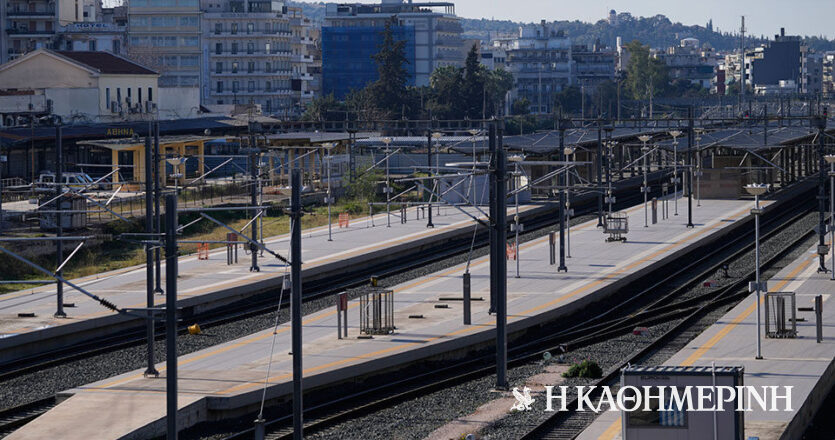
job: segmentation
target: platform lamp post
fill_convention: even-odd
[[[762,359],[761,338],[761,323],[760,300],[762,290],[766,290],[765,283],[761,283],[760,278],[759,224],[759,218],[763,213],[759,203],[759,197],[767,192],[769,187],[769,184],[750,184],[745,186],[746,191],[755,197],[755,206],[751,213],[755,219],[755,282],[749,287],[749,291],[756,291],[757,319],[757,332],[756,359]]]
[[[673,137],[673,144],[674,154],[673,158],[674,172],[673,178],[674,190],[673,197],[674,195],[674,215],[679,215],[677,207],[678,195],[678,186],[679,181],[678,177],[677,156],[677,151],[678,143],[677,138],[683,133],[679,130],[673,130],[668,133]]]
[[[472,156],[473,166],[473,174],[470,179],[470,192],[471,204],[475,207],[475,184],[474,186],[476,163],[477,165],[476,154],[476,137],[480,131],[476,129],[472,129],[468,131],[472,137],[472,150],[473,158]]]
[[[175,172],[171,174],[171,177],[174,178],[175,186],[175,190],[174,194],[178,196],[179,190],[178,183],[179,185],[179,179],[183,177],[183,173],[180,173],[180,167],[186,162],[187,158],[180,156],[166,158],[166,162],[172,166]]]
[[[390,209],[390,198],[391,194],[390,179],[390,174],[389,157],[390,149],[389,147],[393,139],[389,137],[385,137],[381,139],[385,146],[385,152],[386,156],[385,160],[386,172],[386,185],[384,189],[386,196],[387,223],[387,227],[391,227],[390,216],[391,216]]]
[[[644,195],[645,227],[648,227],[648,191],[647,166],[647,162],[648,148],[646,144],[652,137],[648,135],[642,135],[637,138],[643,143],[643,145],[641,150],[643,155],[643,186],[641,187],[641,191]]]
[[[507,158],[507,161],[514,163],[514,170],[513,174],[514,180],[515,213],[514,222],[511,226],[512,231],[515,233],[516,271],[515,278],[520,278],[519,238],[519,235],[523,228],[522,224],[520,223],[519,210],[519,192],[518,190],[521,185],[521,176],[522,174],[519,168],[519,164],[524,158],[518,154]]]
[[[835,281],[835,155],[830,154],[824,156],[825,161],[830,164],[830,169],[829,173],[830,181],[830,216],[828,230],[830,233],[830,246],[832,271],[830,271],[831,275],[830,279]]]
[[[608,205],[608,213],[610,217],[612,213],[613,205],[615,200],[612,189],[612,180],[611,165],[614,158],[614,149],[618,144],[614,141],[609,141],[607,144],[608,149],[607,156],[607,186],[606,195],[607,193],[606,202]]]
[[[441,149],[441,144],[440,140],[443,136],[443,133],[439,132],[435,132],[432,136],[436,143],[435,150],[435,165],[434,176],[440,176],[439,163],[439,156]],[[440,211],[441,203],[440,198],[437,205],[436,215],[440,215]]]
[[[570,199],[571,192],[567,187],[566,191],[565,212],[564,210],[566,229],[566,258],[571,258],[570,249],[570,220],[571,216]],[[573,162],[577,160],[575,155],[576,151],[576,147],[569,146],[564,149],[565,158]],[[568,188],[571,185],[570,180],[570,176],[566,168],[566,177],[565,181]]]
[[[334,146],[334,143],[329,142],[322,144],[322,147],[326,149],[325,162],[326,162],[327,192],[326,198],[328,215],[328,241],[332,241],[332,205],[334,201],[332,193],[331,178],[331,173],[332,161],[331,150]]]
[[[696,160],[697,160],[695,173],[696,181],[696,191],[697,207],[701,207],[700,200],[700,179],[703,174],[702,169],[702,160],[700,147],[700,143],[705,130],[704,128],[699,127],[694,129],[696,136],[695,135],[696,147]]]
[[[428,213],[428,221],[426,227],[429,228],[435,228],[432,219],[432,193],[430,192],[427,205]],[[428,150],[427,155],[427,165],[428,173],[431,177],[433,175],[432,168],[432,142],[430,141],[427,146]],[[439,132],[433,132],[430,137],[436,142],[439,142],[439,139],[444,135]]]

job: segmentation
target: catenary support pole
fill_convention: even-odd
[[[490,218],[489,239],[491,256],[495,249],[497,241],[496,230],[494,226],[497,217],[496,198],[496,177],[495,172],[489,174],[489,199],[490,201],[488,214]],[[496,298],[495,294],[497,290],[496,283],[498,276],[497,262],[496,258],[490,257],[490,303],[488,313],[492,314],[496,312]],[[495,122],[493,121],[489,124],[488,133],[488,145],[490,157],[490,169],[496,170],[497,150],[496,129]]]
[[[56,266],[60,269],[55,272],[59,277],[63,277],[63,271],[60,267],[63,262],[63,241],[61,238],[63,235],[63,219],[61,214],[63,202],[63,188],[64,184],[63,179],[63,171],[64,165],[62,139],[62,128],[60,125],[56,127],[55,141],[56,151],[56,177],[55,181],[56,189],[55,201],[56,209],[56,230],[58,239],[56,242]],[[65,318],[63,295],[63,283],[60,279],[56,279],[56,310],[55,317]]]
[[[162,223],[160,204],[161,198],[160,175],[160,163],[162,159],[160,155],[160,126],[158,121],[154,121],[153,169],[154,181],[154,207],[155,227],[154,232],[160,234],[162,230]],[[156,246],[155,253],[155,279],[156,277],[155,293],[160,294],[164,293],[161,285],[162,281],[161,258],[161,246]]]
[[[150,133],[145,139],[145,164],[144,168],[145,188],[145,205],[146,209],[145,222],[145,231],[148,235],[145,242],[146,264],[146,306],[149,310],[147,314],[146,332],[147,348],[147,365],[144,374],[146,377],[151,376],[158,377],[159,374],[155,367],[154,345],[155,335],[155,323],[153,313],[150,309],[154,307],[154,282],[155,278],[154,269],[155,264],[151,241],[160,238],[153,235],[154,230],[153,189],[152,156],[151,149],[152,145]]]
[[[566,240],[565,233],[565,194],[566,178],[568,172],[566,168],[558,177],[559,195],[559,221],[560,229],[559,233],[560,237],[559,250],[559,265],[557,269],[558,273],[563,271],[567,273],[565,245]],[[565,129],[566,121],[563,119],[559,119],[559,155],[560,161],[566,162],[565,147]]]
[[[598,201],[598,221],[597,228],[603,228],[603,193],[602,189],[603,185],[603,151],[602,128],[602,119],[598,116],[597,127],[597,154],[596,159],[597,173]]]
[[[250,133],[249,139],[250,151],[250,171],[251,181],[250,202],[251,206],[260,206],[258,202],[258,191],[259,187],[258,168],[259,153],[255,145],[255,135]],[[250,250],[252,258],[250,272],[260,272],[260,268],[258,264],[258,248],[255,243],[250,243]],[[252,239],[258,241],[258,221],[256,220],[251,222]],[[256,211],[255,216],[259,215],[261,211]]]
[[[686,226],[688,228],[694,228],[693,219],[693,170],[692,163],[694,139],[694,110],[692,106],[688,108],[688,129],[687,131],[688,147],[686,154],[686,161],[687,171],[686,175],[687,181],[688,203],[688,222]]]
[[[178,260],[177,231],[178,226],[177,205],[177,194],[168,194],[165,199],[166,224],[165,241],[166,275],[166,373],[167,417],[167,440],[176,440],[178,435],[177,428],[178,397],[177,384],[177,285]]]
[[[431,177],[432,173],[432,133],[430,129],[427,133],[427,172]],[[435,228],[432,219],[432,194],[430,193],[428,197],[428,203],[427,207],[428,211],[428,217],[427,228]],[[427,185],[427,188],[431,188],[431,185]]]
[[[300,198],[301,188],[301,177],[300,170],[296,168],[292,173],[291,212],[291,252],[290,256],[291,266],[291,324],[292,340],[291,344],[293,372],[293,439],[298,440],[303,439],[303,405],[302,400],[303,396],[302,333],[302,285],[301,270],[302,260],[301,237],[301,202]]]
[[[825,190],[827,173],[824,155],[825,156],[826,118],[819,116],[814,119],[817,127],[818,149],[819,168],[818,174],[819,227],[818,231],[819,241],[819,246],[821,249],[825,246],[826,228],[825,222],[826,210],[826,195]],[[826,273],[828,270],[825,265],[825,253],[819,251],[819,264],[818,273]]]
[[[497,360],[497,389],[507,389],[508,385],[507,376],[507,262],[505,248],[507,244],[506,205],[506,160],[505,151],[501,142],[501,121],[496,121],[496,128],[497,136],[495,177],[497,190],[495,199],[497,216],[494,223],[496,231],[496,243],[494,254],[491,259],[495,257],[497,263],[496,284],[497,290],[496,294],[497,302],[496,310],[497,346],[496,352]]]

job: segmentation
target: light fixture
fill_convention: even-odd
[[[668,133],[674,138],[675,138],[679,137],[682,133],[681,131],[677,130],[673,130]]]
[[[824,158],[826,162],[831,164],[834,163],[835,163],[835,155],[833,155],[829,154],[831,155],[825,155]]]
[[[645,143],[652,139],[652,136],[648,135],[640,135],[642,136],[638,136],[638,138],[640,141]]]
[[[769,184],[749,184],[745,186],[745,190],[751,195],[759,196],[765,194],[768,190],[770,186]]]

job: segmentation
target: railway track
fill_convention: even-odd
[[[688,331],[687,327],[710,310],[743,298],[747,295],[747,281],[753,278],[753,270],[738,277],[731,283],[705,294],[684,296],[686,292],[703,280],[712,276],[730,262],[740,258],[753,248],[753,231],[745,231],[706,252],[698,258],[689,258],[685,264],[651,281],[599,314],[584,317],[573,325],[557,332],[545,331],[546,335],[509,347],[509,367],[541,360],[544,351],[557,353],[590,345],[628,333],[636,327],[681,320],[674,328],[629,357],[621,364],[607,372],[597,384],[605,384],[617,378],[620,368],[630,363],[636,363],[651,353],[666,349],[672,354],[680,350],[697,332],[686,334],[672,343],[675,335]],[[493,353],[487,353],[453,365],[409,375],[406,379],[388,381],[384,385],[342,397],[332,401],[306,408],[305,434],[313,433],[440,390],[493,374],[495,358]],[[761,223],[761,242],[765,243],[807,216],[813,205],[811,198],[795,197]],[[523,438],[572,438],[594,419],[594,413],[557,414],[529,432]],[[267,439],[292,439],[291,416],[285,415],[266,422]],[[762,262],[764,269],[774,263],[814,232],[809,228]],[[225,438],[229,440],[249,439],[253,434],[253,429],[246,429]]]
[[[114,337],[101,338],[0,365],[0,383],[45,369],[143,344],[146,340],[144,327],[139,327]],[[403,262],[377,266],[373,272],[353,273],[341,280],[315,285],[306,285],[305,301],[326,297],[340,291],[366,283],[369,277],[373,275],[381,279],[466,253],[470,250],[472,235],[465,240],[445,244],[444,248],[434,252],[425,252],[425,257]],[[218,312],[195,315],[188,318],[189,322],[199,322],[204,329],[268,313],[274,313],[277,305],[275,293],[258,298],[231,305]],[[0,410],[0,438],[47,411],[57,404],[56,398],[52,396],[29,402],[25,404]],[[576,218],[596,212],[596,196],[575,201]],[[621,190],[620,201],[614,206],[619,209],[631,206],[640,200],[640,195],[630,187]],[[525,224],[529,230],[525,236],[553,225],[556,218],[552,216],[541,216]],[[486,233],[477,235],[476,248],[486,246]],[[179,330],[180,334],[186,334],[188,323],[184,322]],[[289,295],[285,295],[282,307],[289,306]],[[162,339],[162,325],[157,331],[158,339]]]

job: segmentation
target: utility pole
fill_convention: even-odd
[[[62,141],[62,128],[60,125],[56,127],[56,137],[55,141],[56,151],[56,177],[55,181],[56,189],[55,208],[56,228],[57,235],[56,246],[56,256],[57,266],[56,274],[58,277],[56,280],[56,295],[57,309],[54,315],[57,318],[66,318],[66,314],[63,309],[63,283],[60,279],[63,275],[62,265],[63,261],[63,221],[61,212],[63,203],[63,169],[64,165]]]
[[[496,189],[495,197],[491,197],[491,203],[496,206],[495,211],[497,215],[493,219],[492,223],[495,230],[495,240],[492,247],[491,261],[496,260],[496,269],[494,285],[496,289],[495,296],[497,300],[496,313],[497,345],[496,349],[497,371],[497,389],[507,389],[508,385],[507,376],[507,269],[506,250],[507,242],[506,231],[507,227],[506,222],[506,160],[505,153],[502,143],[502,136],[501,121],[493,120],[492,126],[498,141],[495,151],[492,180],[494,180]]]
[[[159,121],[154,121],[154,139],[153,164],[154,186],[154,209],[155,227],[154,232],[161,235],[162,229],[162,224],[160,204],[161,195],[160,180],[160,171],[159,167],[161,160],[159,147],[160,145],[160,128]],[[164,292],[161,286],[162,273],[161,268],[161,246],[156,246],[155,253],[155,276],[156,280],[155,293],[159,294],[163,294]]]
[[[166,372],[167,440],[176,440],[178,435],[177,428],[178,397],[177,392],[177,301],[177,275],[178,269],[177,230],[178,226],[177,203],[177,193],[166,195],[165,199],[166,221],[165,244],[166,250],[165,254],[166,260]]]
[[[153,190],[153,183],[151,141],[151,132],[145,138],[145,156],[144,174],[145,178],[145,206],[146,210],[145,223],[146,241],[145,245],[146,261],[146,299],[148,311],[146,332],[147,346],[147,365],[144,375],[158,377],[159,373],[155,368],[154,350],[155,330],[155,323],[152,309],[154,305],[154,274],[154,258],[151,241],[160,238],[154,235],[154,219],[153,201],[154,197]]]
[[[303,400],[302,331],[302,287],[301,268],[302,260],[301,237],[301,203],[300,199],[301,187],[301,170],[295,167],[292,172],[291,195],[291,252],[290,256],[291,264],[291,324],[292,340],[291,344],[293,372],[293,440],[303,440]]]

